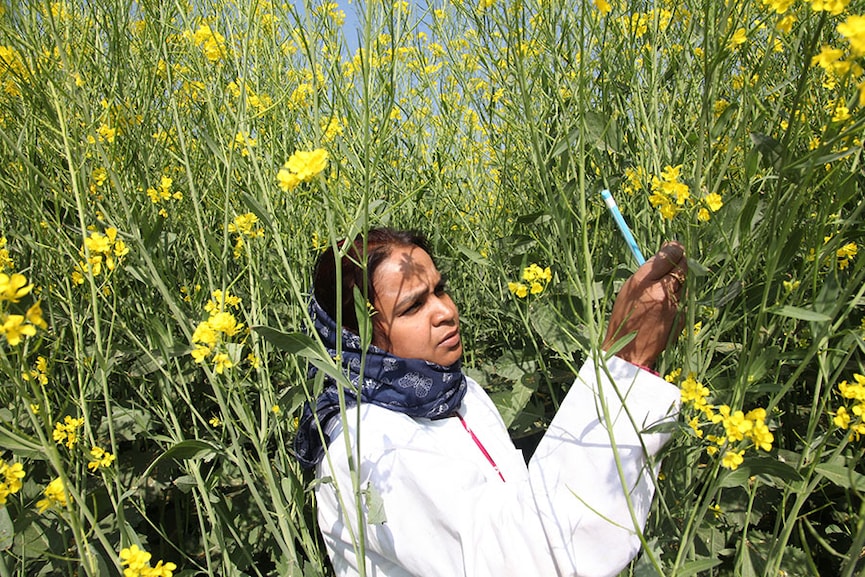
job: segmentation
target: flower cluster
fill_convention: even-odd
[[[220,347],[225,344],[227,338],[233,337],[241,333],[244,327],[228,309],[228,307],[237,309],[241,302],[240,298],[227,293],[223,294],[219,289],[212,293],[212,299],[204,306],[209,315],[208,319],[200,322],[193,333],[192,340],[195,346],[191,354],[196,363],[202,364],[211,354],[215,372],[219,374],[223,373],[225,369],[231,368],[234,364],[227,352]]]
[[[72,273],[72,282],[78,285],[83,284],[88,274],[97,277],[102,274],[103,268],[110,272],[114,270],[118,262],[129,253],[129,249],[123,240],[118,237],[118,232],[115,227],[107,228],[104,234],[97,231],[92,232],[85,238],[79,253],[81,259]]]
[[[239,79],[228,83],[227,88],[228,92],[235,98],[239,99],[244,95],[247,103],[259,112],[262,112],[271,107],[273,102],[270,96],[266,94],[257,94],[250,85]]]
[[[239,131],[229,144],[229,148],[233,150],[240,150],[242,156],[245,157],[249,156],[251,149],[257,146],[257,139],[251,136],[247,132]]]
[[[647,179],[647,175],[645,169],[640,166],[635,168],[629,167],[625,169],[625,180],[622,186],[623,190],[629,195],[633,195],[644,189],[644,183]]]
[[[80,438],[78,431],[83,425],[85,421],[84,418],[73,418],[67,414],[63,422],[56,422],[53,434],[53,440],[59,444],[65,444],[67,448],[71,449],[75,446]]]
[[[17,273],[10,274],[0,273],[0,335],[12,346],[17,346],[26,337],[34,337],[37,328],[47,329],[47,324],[43,319],[41,306],[39,301],[30,306],[24,314],[15,314],[9,311],[9,304],[16,304],[24,297],[31,293],[33,286],[24,275]]]
[[[165,206],[166,203],[172,200],[177,201],[182,200],[183,196],[182,192],[178,191],[172,191],[173,179],[164,175],[161,178],[158,188],[150,187],[147,190],[147,195],[153,204],[160,206],[159,214],[164,218],[168,218],[168,213]]]
[[[510,292],[519,298],[526,298],[529,294],[536,295],[544,291],[551,280],[552,276],[550,266],[543,269],[538,265],[534,263],[522,270],[522,282],[508,282],[508,288]]]
[[[33,381],[37,382],[41,385],[46,385],[48,382],[48,371],[47,360],[43,356],[38,356],[35,363],[34,368],[21,374],[24,381]]]
[[[833,422],[838,427],[845,430],[850,430],[850,434],[851,440],[858,440],[861,435],[865,434],[865,422],[863,422],[863,416],[865,416],[865,375],[858,374],[854,374],[854,379],[855,383],[849,383],[845,380],[837,385],[838,390],[843,398],[852,401],[852,406],[848,408],[847,406],[840,406],[834,414]]]
[[[21,92],[20,81],[29,79],[29,71],[20,54],[15,48],[7,46],[0,46],[0,83],[4,92],[8,95],[13,97],[17,97],[21,96]]]
[[[209,25],[205,24],[201,24],[194,34],[188,31],[183,34],[188,38],[198,47],[201,49],[206,59],[211,62],[217,62],[226,57],[225,37],[218,32],[213,31]]]
[[[682,210],[695,204],[688,185],[680,180],[681,165],[673,166],[667,165],[659,176],[653,176],[651,183],[651,192],[649,199],[651,205],[658,208],[663,218],[671,220]],[[702,222],[710,221],[711,213],[717,212],[723,205],[722,197],[716,193],[708,193],[701,199],[697,213],[697,219]]]
[[[311,151],[297,151],[290,156],[288,160],[278,172],[277,177],[279,186],[285,191],[289,191],[295,188],[302,182],[307,182],[311,180],[326,168],[328,159],[328,154],[326,150],[322,149],[318,149]]]
[[[835,250],[834,252],[824,256],[822,260],[822,265],[829,268],[837,267],[839,271],[846,269],[849,265],[851,260],[855,258],[858,253],[858,245],[854,242],[847,242]],[[816,251],[812,248],[807,256],[807,261],[814,261],[817,257]],[[833,234],[824,236],[824,248],[833,239]]]
[[[61,478],[57,477],[47,485],[43,492],[44,498],[35,503],[40,514],[55,506],[61,507],[66,507],[71,498],[68,494]]]
[[[2,236],[0,239],[0,272],[14,267],[14,261],[11,257],[9,251],[7,247],[8,242],[6,237]]]
[[[714,456],[723,448],[721,466],[733,470],[743,463],[745,450],[743,443],[750,442],[753,447],[767,452],[771,450],[774,436],[766,424],[766,411],[762,408],[753,409],[746,413],[740,410],[733,410],[727,405],[714,406],[708,402],[710,389],[695,379],[692,373],[679,383],[682,402],[690,407],[694,413],[688,423],[697,438],[704,438],[703,425],[721,425],[724,434],[707,434],[704,439],[713,444],[706,448],[707,454]],[[682,374],[680,369],[664,377],[672,383]]]
[[[854,242],[848,242],[836,250],[837,267],[841,270],[846,269],[849,265],[851,259],[855,257],[858,251],[858,245]]]
[[[176,568],[175,564],[171,562],[164,563],[161,559],[154,567],[149,566],[152,555],[148,552],[141,549],[135,544],[130,547],[120,550],[121,565],[125,566],[124,573],[124,577],[172,577],[173,572]]]
[[[96,471],[100,468],[107,468],[111,466],[117,457],[98,446],[93,446],[90,451],[90,457],[91,459],[87,466],[91,471]]]
[[[248,212],[237,216],[232,223],[228,225],[228,232],[236,234],[233,254],[235,259],[240,258],[245,244],[244,238],[259,238],[264,236],[264,230],[258,226],[259,219],[254,213]]]
[[[5,505],[8,496],[17,493],[22,487],[22,480],[26,474],[21,463],[15,463],[9,464],[0,458],[0,505]]]

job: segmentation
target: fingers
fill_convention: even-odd
[[[658,281],[671,274],[678,280],[680,284],[684,284],[685,277],[687,272],[687,261],[684,248],[681,244],[675,241],[672,241],[664,244],[658,252],[653,256],[633,275],[642,281]]]

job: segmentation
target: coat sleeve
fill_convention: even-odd
[[[647,429],[675,418],[678,410],[680,394],[675,386],[616,357],[605,361],[587,360],[540,443],[529,465],[532,490],[547,539],[561,574],[589,577],[615,575],[636,555],[640,547],[639,531],[643,529],[650,509],[660,462],[655,457],[669,438],[669,433],[645,433]]]
[[[475,410],[472,427],[505,473],[506,482],[501,481],[456,419],[419,422],[404,415],[369,405],[349,411],[347,420],[353,453],[357,450],[356,417],[359,409],[362,435],[358,474],[361,508],[366,512],[380,496],[386,518],[383,524],[364,524],[367,574],[379,576],[424,576],[591,575],[614,574],[637,552],[639,545],[622,486],[626,487],[641,528],[655,487],[650,455],[659,449],[665,439],[658,435],[642,435],[647,453],[643,452],[638,430],[652,419],[667,415],[671,402],[659,401],[658,387],[669,389],[671,385],[623,362],[614,376],[618,386],[595,384],[595,371],[584,366],[527,469],[501,426],[484,420],[483,410]],[[319,523],[337,575],[357,575],[358,561],[351,534],[358,535],[358,516],[353,495],[347,445],[340,432],[330,445],[327,460],[320,465],[319,476],[332,478],[317,488]],[[634,415],[636,426],[624,414],[614,388],[626,391],[628,405],[649,402],[654,409]],[[605,392],[614,435],[607,433],[595,390]],[[610,439],[614,436],[625,478],[619,478]]]

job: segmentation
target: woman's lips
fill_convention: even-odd
[[[458,329],[456,329],[446,335],[444,339],[438,344],[446,348],[454,348],[460,345],[460,333]]]

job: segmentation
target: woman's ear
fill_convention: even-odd
[[[383,320],[378,312],[374,310],[371,318],[373,331],[372,344],[385,351],[390,351],[391,345]]]

